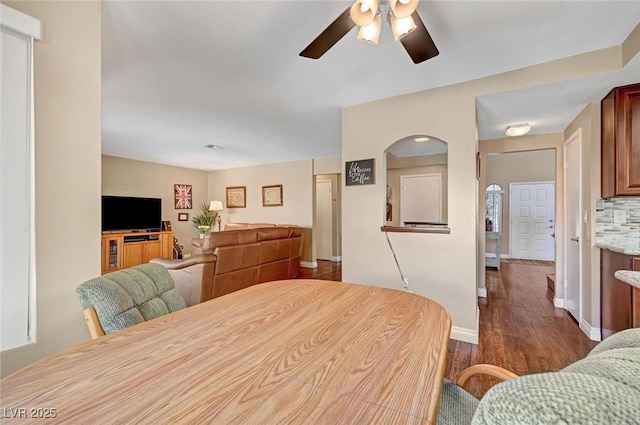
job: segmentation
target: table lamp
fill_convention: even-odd
[[[218,231],[222,230],[221,229],[221,217],[219,212],[224,210],[223,206],[222,201],[216,200],[210,202],[209,209],[211,211],[215,211],[216,213],[216,221],[218,225]]]

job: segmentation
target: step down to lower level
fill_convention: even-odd
[[[550,274],[546,276],[547,280],[547,287],[548,285],[547,295],[549,299],[553,300],[555,296],[555,276],[554,274]]]

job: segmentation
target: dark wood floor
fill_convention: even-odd
[[[301,268],[299,276],[300,279],[316,279],[338,281],[342,281],[341,267],[341,263],[337,262],[322,260],[318,260],[318,267],[314,269],[306,268]]]
[[[554,262],[519,260],[503,260],[500,270],[487,269],[486,278],[487,298],[479,298],[480,318],[480,337],[479,345],[450,340],[445,376],[454,381],[467,366],[480,363],[494,364],[511,370],[519,375],[559,370],[569,364],[584,357],[596,343],[589,340],[565,310],[555,308],[547,296],[546,275],[554,273]],[[341,281],[341,263],[318,261],[318,269],[302,269],[300,278],[310,278]],[[480,398],[497,381],[487,377],[475,377],[467,388],[473,394]]]

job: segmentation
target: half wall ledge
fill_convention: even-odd
[[[381,231],[384,232],[414,233],[421,233],[444,234],[450,234],[450,228],[446,226],[439,226],[417,227],[409,227],[387,226],[381,226]]]

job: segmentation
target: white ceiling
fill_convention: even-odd
[[[318,61],[297,56],[329,23],[351,4],[347,1],[170,1],[108,1],[103,3],[102,42],[102,152],[109,155],[205,170],[341,155],[341,107],[469,80],[620,44],[640,21],[640,1],[420,1],[419,12],[440,52],[440,56],[415,66],[400,44],[393,41],[388,26],[384,26],[379,45],[370,45],[357,41],[355,28]],[[615,73],[558,84],[478,97],[479,138],[503,137],[507,123],[532,122],[534,134],[563,130],[588,102],[600,100],[610,88],[640,80],[640,57],[636,57],[624,70]],[[213,151],[201,147],[207,144],[221,145],[225,150]]]

